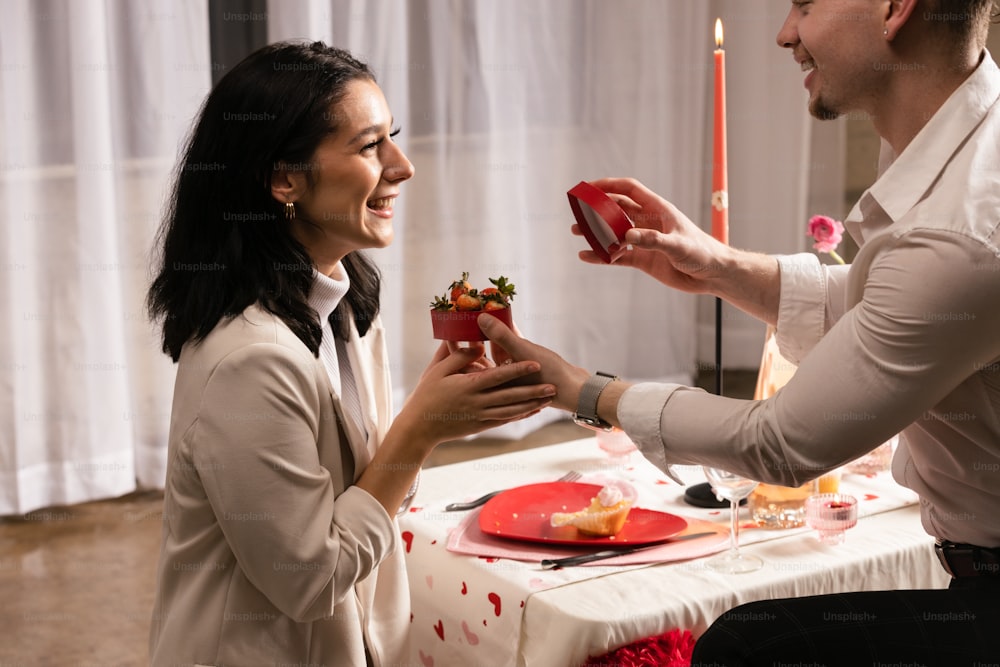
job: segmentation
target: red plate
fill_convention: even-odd
[[[553,527],[550,523],[552,512],[574,512],[588,506],[601,489],[601,485],[566,482],[551,482],[516,487],[497,495],[484,505],[478,517],[480,529],[486,534],[523,541],[578,545],[625,544],[635,545],[648,544],[664,541],[681,532],[688,526],[683,518],[670,514],[636,507],[632,508],[621,531],[613,537],[594,537],[581,534],[574,526]]]

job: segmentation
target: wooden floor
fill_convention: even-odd
[[[57,667],[119,667],[147,665],[147,636],[153,599],[155,566],[158,556],[162,515],[162,493],[146,492],[110,500],[32,512],[22,517],[0,519],[0,667],[52,666]],[[518,440],[487,438],[442,444],[426,464],[430,466],[482,457],[584,437],[591,433],[565,419],[548,425]],[[724,395],[739,397],[752,397],[755,374],[726,372]],[[700,378],[698,384],[710,390],[715,382],[711,376]]]

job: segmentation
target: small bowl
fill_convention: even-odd
[[[818,531],[820,541],[825,544],[834,545],[842,543],[845,537],[845,531],[855,526],[857,522],[857,499],[850,495],[835,493],[811,495],[805,502],[806,524]]]
[[[489,339],[480,329],[477,322],[479,315],[484,313],[495,317],[511,328],[513,327],[512,320],[511,307],[486,311],[482,310],[472,311],[444,311],[430,310],[434,339],[457,342],[466,341],[485,341]]]

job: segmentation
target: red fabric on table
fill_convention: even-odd
[[[690,631],[675,629],[663,634],[643,639],[614,650],[604,655],[590,658],[582,667],[689,667],[694,646],[696,641]]]

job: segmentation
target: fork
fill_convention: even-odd
[[[464,511],[476,508],[484,504],[493,497],[506,490],[506,488],[488,493],[480,497],[468,502],[451,503],[445,507],[445,511]],[[581,473],[574,471],[570,471],[555,481],[558,482],[574,482],[582,477]]]

